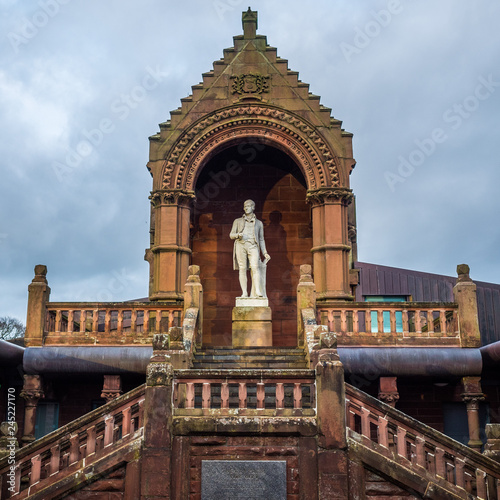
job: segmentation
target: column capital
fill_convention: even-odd
[[[181,189],[159,189],[161,190],[152,191],[149,198],[152,204],[155,208],[160,206],[179,205],[189,205],[195,198],[195,194],[193,191]]]
[[[328,187],[323,187],[307,191],[306,200],[314,206],[322,205],[326,203],[341,203],[346,206],[350,204],[354,197],[352,190],[348,188]]]

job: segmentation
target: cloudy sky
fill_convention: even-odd
[[[0,60],[0,316],[9,315],[25,320],[27,292],[35,264],[47,264],[53,301],[122,300],[147,296],[148,268],[142,257],[148,244],[150,177],[145,167],[148,157],[148,139],[188,93],[241,31],[241,12],[249,5],[239,0],[186,0],[179,2],[160,0],[1,0]],[[253,0],[251,7],[259,12],[259,31],[299,75],[354,135],[354,155],[358,163],[350,179],[357,198],[359,260],[453,276],[457,263],[469,263],[473,279],[500,283],[500,223],[500,161],[499,157],[500,77],[500,3],[495,0],[472,2],[449,0],[412,2],[408,0],[356,1]]]

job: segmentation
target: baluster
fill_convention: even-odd
[[[284,407],[284,384],[282,383],[276,383],[276,409],[283,409]]]
[[[134,333],[136,332],[137,327],[136,322],[137,324],[137,311],[136,309],[132,309],[131,314],[131,332]]]
[[[125,408],[122,411],[122,437],[126,436],[130,434],[131,428],[131,408],[130,406]]]
[[[222,384],[221,382],[221,408],[224,409],[228,409],[229,407],[229,385],[227,382],[223,382]]]
[[[30,486],[34,485],[40,481],[41,467],[41,457],[39,454],[31,458],[31,465],[30,480],[29,482]]]
[[[156,310],[155,319],[155,332],[159,333],[161,330],[161,323],[162,311],[160,310]]]
[[[60,448],[59,444],[56,444],[56,445],[50,448],[50,459],[49,472],[49,476],[51,476],[58,473],[60,469]]]
[[[369,439],[371,439],[370,432],[370,410],[366,408],[362,407],[361,410],[361,431],[363,436]]]
[[[378,418],[378,444],[379,444],[387,449],[389,448],[388,424],[388,422],[387,418],[380,416]]]
[[[397,431],[397,454],[401,457],[407,459],[406,437],[407,432],[405,429],[398,426]]]
[[[172,396],[173,402],[173,407],[175,408],[179,408],[179,383],[177,379],[174,379],[173,382],[173,398]]]
[[[445,452],[444,450],[440,448],[436,448],[435,452],[436,468],[436,475],[441,477],[444,478],[446,477],[446,469],[445,460],[444,456]]]
[[[145,309],[143,313],[143,333],[145,333],[145,334],[149,333],[149,329],[150,311],[146,309]]]
[[[20,492],[21,474],[21,464],[18,464],[15,469],[15,477],[14,492],[11,492],[11,497]]]
[[[122,333],[123,329],[123,321],[124,311],[123,309],[119,309],[117,312],[117,333]]]
[[[477,469],[476,474],[477,492],[476,492],[478,500],[486,500],[487,498],[486,478],[487,474],[484,471]]]
[[[403,333],[409,334],[409,326],[408,311],[407,309],[403,309],[402,312],[403,331]]]
[[[428,310],[427,313],[427,323],[429,336],[433,335],[435,333],[434,330],[434,311],[432,310]]]
[[[333,310],[329,309],[328,312],[328,323],[329,331],[334,331],[334,317]]]
[[[75,434],[70,436],[70,448],[68,465],[71,465],[79,461],[79,438],[78,434]]]
[[[457,311],[456,308],[453,312],[452,327],[451,325],[452,331],[454,330],[455,335],[459,335],[458,326]]]
[[[294,388],[293,392],[294,398],[294,409],[301,409],[302,407],[302,389],[300,381],[299,383],[294,383]]]
[[[84,309],[80,310],[80,325],[79,332],[81,333],[85,333],[85,330],[87,313]]]
[[[465,465],[465,461],[461,459],[457,458],[455,460],[455,470],[456,478],[455,480],[458,487],[465,489],[465,476],[464,471]]]
[[[245,382],[240,382],[239,385],[239,408],[242,409],[246,409],[247,407],[247,387]]]
[[[86,442],[86,457],[88,457],[95,453],[96,449],[96,429],[94,425],[92,425],[86,429],[86,435],[87,433]]]
[[[106,309],[105,312],[105,320],[104,331],[105,333],[109,333],[110,331],[111,315],[111,311],[110,309]]]
[[[341,332],[343,333],[347,333],[347,312],[345,309],[341,309]]]
[[[371,322],[371,309],[367,309],[365,313],[365,332],[367,335],[371,335],[372,331]]]
[[[439,310],[439,311],[440,331],[442,336],[446,336],[448,333],[448,331],[446,323],[446,311],[443,309]]]
[[[211,384],[206,382],[205,381],[202,385],[202,408],[205,409],[209,409],[210,407],[211,391]]]
[[[391,311],[390,309],[390,327],[391,333],[396,333],[397,330],[396,325],[396,312],[393,308]]]
[[[377,310],[377,329],[379,334],[384,333],[384,325],[383,310]]]
[[[358,310],[354,310],[352,311],[353,315],[353,333],[359,333],[359,312]]]
[[[424,438],[420,436],[416,436],[416,462],[417,466],[424,468],[426,467],[425,450],[425,443],[426,443]]]
[[[74,329],[74,311],[72,310],[68,310],[68,333],[73,333]]]
[[[62,323],[62,312],[59,308],[56,312],[56,318],[55,331],[56,333],[60,333],[62,328],[61,329]]]
[[[263,382],[259,382],[258,381],[256,390],[257,404],[257,408],[260,409],[264,409],[265,405],[265,385]]]
[[[415,311],[414,317],[415,319],[415,329],[416,333],[420,334],[422,333],[421,320],[421,314],[420,316],[421,311],[418,309],[416,310]]]
[[[193,382],[187,382],[186,385],[186,409],[194,409],[195,399],[195,386]]]
[[[106,447],[112,444],[113,443],[114,423],[114,419],[115,421],[114,415],[108,415],[104,417],[105,424],[104,437],[104,447]]]
[[[144,399],[141,399],[138,403],[138,411],[137,426],[135,430],[137,430],[141,427],[143,426],[144,420]]]
[[[96,333],[98,332],[99,314],[99,310],[97,309],[96,308],[93,312],[93,325],[92,330],[95,334]]]

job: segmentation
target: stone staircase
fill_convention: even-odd
[[[293,347],[251,347],[235,349],[231,347],[213,347],[200,350],[195,353],[193,368],[198,369],[303,369],[308,368],[304,349]]]

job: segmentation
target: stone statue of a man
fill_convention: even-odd
[[[255,205],[254,201],[247,199],[244,203],[244,215],[233,222],[230,238],[234,240],[233,257],[234,270],[239,270],[239,279],[242,290],[242,297],[248,297],[247,278],[247,271],[250,267],[252,279],[252,285],[250,297],[266,297],[265,282],[265,267],[263,271],[260,266],[265,266],[270,259],[265,246],[264,236],[263,223],[257,219],[254,213]],[[261,263],[260,256],[261,252],[264,256],[265,260]]]

